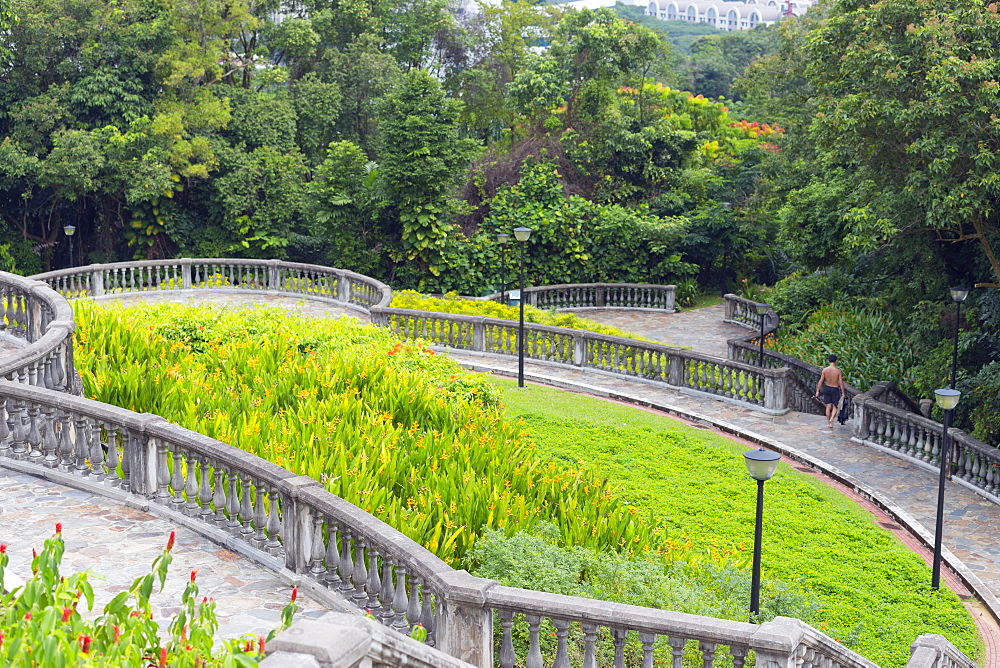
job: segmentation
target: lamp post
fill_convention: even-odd
[[[950,389],[955,390],[957,364],[958,342],[961,303],[965,300],[968,295],[969,290],[964,287],[951,287],[950,292],[951,296],[956,305],[956,317],[954,333],[954,338],[953,359],[951,373]]]
[[[777,469],[780,458],[780,454],[762,449],[749,451],[744,453],[745,463],[751,477],[757,481],[758,488],[757,493],[754,547],[750,610],[752,616],[759,616],[761,553],[764,483],[771,478]]]
[[[760,316],[760,326],[759,349],[759,366],[764,367],[763,361],[764,359],[763,351],[764,345],[764,336],[765,318],[767,313],[770,309],[770,305],[765,303],[757,303],[754,308],[756,313]]]
[[[940,453],[940,465],[935,537],[932,572],[932,589],[939,589],[942,545],[944,500],[950,444],[948,431],[951,425],[952,411],[957,405],[962,394],[956,390],[950,388],[935,390],[936,400],[937,405],[945,411],[942,442]]]
[[[76,227],[73,225],[65,225],[63,228],[64,234],[68,237],[69,247],[70,267],[74,267],[73,252],[73,247],[72,238],[75,232]]]
[[[728,259],[729,241],[728,230],[723,230],[724,241],[722,258],[723,264],[721,280],[721,296],[725,298],[727,285],[728,269]],[[732,204],[729,202],[721,202],[719,205],[723,211],[724,225],[728,225],[730,221],[729,215]]]
[[[501,303],[506,305],[506,249],[510,235],[505,233],[499,233],[496,235],[497,241],[500,246],[501,274]]]
[[[525,247],[532,231],[529,227],[518,227],[513,230],[516,241],[521,242],[520,261],[520,282],[519,315],[518,342],[518,388],[524,388],[524,316],[525,288],[524,259]]]

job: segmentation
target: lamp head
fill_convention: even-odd
[[[770,479],[775,473],[780,461],[780,454],[762,449],[746,451],[744,454],[746,467],[752,478],[759,481],[765,481]]]
[[[950,288],[950,293],[952,298],[954,302],[959,303],[963,302],[967,298],[969,290],[966,287],[957,286]]]
[[[959,391],[952,389],[939,389],[935,391],[936,398],[935,396],[937,406],[945,410],[953,410],[957,405],[961,396]]]
[[[513,229],[514,235],[516,240],[520,242],[525,242],[529,239],[532,229],[525,227],[518,227]]]
[[[62,227],[64,232],[67,236],[73,236],[75,232],[76,227],[73,225],[66,225]]]
[[[510,235],[506,233],[499,233],[496,235],[498,243],[502,245],[507,243],[509,239]]]
[[[757,303],[754,308],[757,314],[762,316],[767,314],[770,309],[770,305],[766,303]]]

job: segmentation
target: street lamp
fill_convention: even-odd
[[[952,287],[950,290],[951,297],[956,304],[956,317],[954,335],[953,363],[952,364],[950,389],[955,390],[957,364],[958,342],[961,303],[967,298],[969,290],[964,287]]]
[[[74,267],[73,254],[73,249],[72,238],[75,232],[76,227],[73,225],[65,225],[63,228],[64,233],[68,238],[69,245],[70,267]]]
[[[751,477],[757,481],[758,488],[757,493],[755,532],[750,611],[752,616],[759,616],[760,580],[763,506],[764,483],[771,478],[777,469],[780,458],[780,454],[762,449],[744,452],[746,466]]]
[[[952,388],[935,390],[936,403],[945,413],[944,420],[942,444],[940,452],[940,466],[935,538],[932,571],[932,589],[939,589],[942,545],[944,500],[950,445],[948,433],[951,423],[953,409],[957,406],[962,393]]]
[[[501,274],[501,303],[506,305],[506,248],[510,235],[505,233],[499,233],[496,235],[497,241],[500,246]]]
[[[724,241],[722,258],[723,262],[721,281],[721,296],[725,297],[726,293],[728,270],[728,262],[729,240],[728,229],[724,229],[722,233]],[[719,205],[724,213],[722,215],[725,220],[724,225],[728,226],[730,220],[729,215],[732,205],[730,202],[721,202]]]
[[[518,227],[513,230],[516,241],[521,242],[520,263],[520,282],[519,315],[518,344],[518,387],[521,388],[525,387],[524,382],[524,316],[525,288],[524,259],[525,247],[532,231],[529,227]]]
[[[764,344],[764,335],[765,319],[766,315],[770,309],[770,305],[765,303],[758,303],[754,305],[755,311],[760,317],[759,360],[759,364],[762,368],[764,366],[763,362],[764,358],[763,352]]]

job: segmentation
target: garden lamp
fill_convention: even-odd
[[[751,590],[750,612],[755,618],[759,613],[762,528],[763,513],[764,483],[774,475],[781,457],[778,453],[761,449],[744,452],[745,463],[750,476],[757,481],[758,488],[757,494],[754,551]]]
[[[935,390],[937,406],[944,410],[944,418],[942,444],[940,452],[939,484],[932,572],[932,589],[938,589],[940,581],[940,572],[943,532],[943,519],[945,488],[948,472],[950,450],[949,433],[952,417],[952,413],[962,394],[953,388]]]
[[[525,387],[524,382],[524,319],[525,283],[524,263],[525,247],[532,231],[531,228],[523,227],[514,228],[513,232],[516,240],[521,243],[520,262],[520,287],[519,310],[518,347],[518,387],[521,388]]]

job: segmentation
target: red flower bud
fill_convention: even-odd
[[[119,642],[121,635],[121,630],[119,626],[115,625],[113,625],[114,638],[114,642],[117,643]]]
[[[55,525],[55,533],[57,534],[61,534],[62,532],[62,523],[58,521]]]
[[[8,546],[5,544],[0,544],[0,554],[6,554]]]
[[[31,620],[32,618],[32,613],[30,612],[26,612],[24,618],[26,620]]]
[[[73,608],[64,608],[62,613],[61,622],[65,622],[69,620],[73,613]]]
[[[198,571],[196,570],[192,570],[190,576],[190,581],[195,583],[196,579],[196,575]]]
[[[91,642],[91,637],[86,635],[79,636],[79,640],[81,648],[81,652],[85,654],[89,653]]]
[[[166,548],[167,552],[171,551],[174,545],[175,541],[176,532],[171,530],[168,540]]]
[[[265,636],[258,636],[258,650],[261,655],[265,654],[266,644]]]
[[[248,653],[254,650],[254,644],[252,640],[247,640],[244,645],[244,652]]]
[[[298,588],[294,586],[291,595],[291,602],[295,602],[297,598],[298,594]]]
[[[167,648],[164,647],[160,649],[158,668],[167,668]]]

